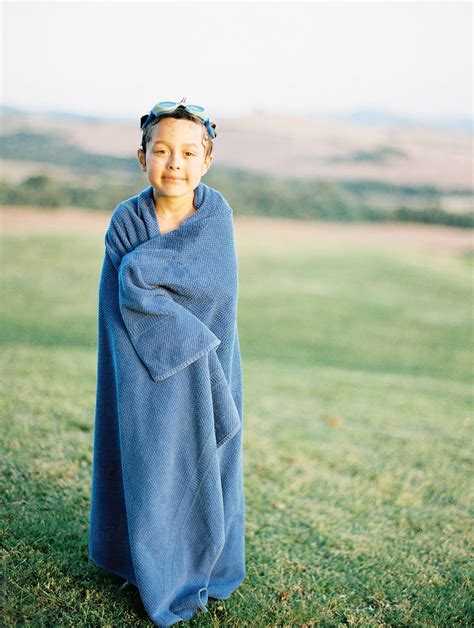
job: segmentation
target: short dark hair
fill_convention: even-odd
[[[210,136],[205,126],[200,119],[185,110],[184,107],[180,106],[174,111],[161,115],[158,119],[154,119],[152,123],[148,124],[142,135],[141,147],[144,153],[146,153],[146,147],[152,136],[152,129],[161,119],[166,118],[184,119],[189,120],[202,126],[204,133],[203,131],[202,143],[204,147],[204,154],[205,158],[212,154],[213,144],[213,140]],[[149,114],[146,114],[140,118],[140,128],[146,120]],[[214,123],[210,122],[212,128],[215,134],[216,125]]]

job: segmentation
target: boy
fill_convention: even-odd
[[[208,599],[228,599],[245,577],[244,499],[242,463],[242,379],[237,321],[238,271],[233,232],[233,211],[220,192],[200,182],[210,165],[215,126],[200,107],[162,101],[141,119],[142,145],[137,152],[138,160],[150,183],[142,192],[117,204],[105,236],[105,252],[99,288],[97,381],[89,545],[89,555],[94,563],[137,587],[148,615],[156,626],[168,626],[191,618],[199,609],[205,613]]]

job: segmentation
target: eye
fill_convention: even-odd
[[[188,151],[186,154],[193,156],[194,156],[194,153]]]

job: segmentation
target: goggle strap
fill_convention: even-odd
[[[208,117],[205,121],[200,115],[194,112],[188,112],[201,120],[206,127],[209,134],[213,139],[216,137],[211,125]],[[141,130],[144,131],[148,124],[152,122],[154,118],[159,118],[160,116],[151,111],[143,125],[142,124]]]

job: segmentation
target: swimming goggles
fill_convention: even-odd
[[[174,111],[180,107],[184,108],[189,113],[199,118],[205,126],[210,136],[214,139],[216,135],[210,123],[210,120],[204,107],[195,105],[186,105],[185,102],[186,98],[184,96],[179,103],[168,101],[162,101],[156,104],[151,110],[147,118],[141,126],[141,130],[144,131],[146,127],[156,119],[166,113]]]

